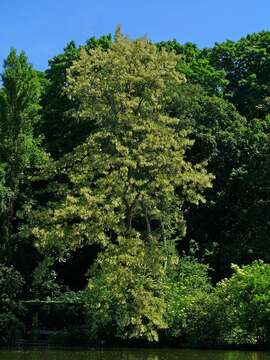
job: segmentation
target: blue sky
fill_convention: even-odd
[[[124,33],[133,38],[146,35],[154,41],[166,40],[175,38],[181,42],[191,41],[197,43],[200,47],[211,46],[217,41],[219,42],[228,39],[236,40],[248,33],[270,29],[270,0],[129,0],[16,0],[0,0],[0,67],[11,46],[26,52],[36,69],[46,69],[48,59],[61,52],[66,43],[71,40],[75,40],[77,44],[82,44],[87,38],[113,32],[117,24],[121,24]]]

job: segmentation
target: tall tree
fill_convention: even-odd
[[[39,113],[40,107],[39,103],[40,91],[40,85],[37,73],[33,69],[24,53],[17,54],[16,50],[12,49],[4,63],[4,70],[2,76],[2,87],[0,91],[0,177],[0,197],[1,201],[0,216],[1,238],[1,250],[5,251],[9,248],[8,243],[10,242],[16,227],[16,220],[15,216],[19,203],[26,201],[24,195],[21,191],[22,187],[25,183],[31,167],[38,159],[42,153],[39,147],[39,140],[34,138],[33,131],[40,117]]]
[[[80,105],[77,116],[95,123],[96,131],[80,146],[58,163],[61,173],[66,173],[71,185],[70,190],[61,202],[55,203],[55,211],[41,213],[46,217],[44,224],[49,223],[48,227],[41,226],[34,231],[42,243],[53,246],[65,242],[64,247],[69,248],[82,244],[84,240],[105,244],[109,242],[113,236],[128,236],[135,231],[140,233],[143,238],[161,237],[164,241],[173,234],[180,236],[185,232],[184,218],[181,208],[186,201],[196,203],[203,201],[202,190],[210,185],[210,177],[201,164],[192,165],[185,158],[185,152],[192,144],[185,130],[178,130],[179,120],[166,115],[166,105],[173,96],[174,89],[185,80],[176,69],[177,58],[174,54],[159,50],[145,39],[132,42],[117,32],[115,43],[107,53],[98,48],[89,52],[82,49],[80,60],[73,64],[69,73],[67,91]]]
[[[69,71],[67,94],[80,105],[75,115],[86,121],[94,122],[95,130],[82,145],[56,163],[56,170],[68,179],[64,188],[60,187],[57,200],[44,209],[39,209],[32,214],[38,221],[32,232],[37,238],[37,243],[46,250],[63,256],[79,247],[96,242],[106,247],[105,256],[99,256],[100,270],[94,277],[103,281],[106,295],[112,288],[114,280],[118,273],[124,281],[115,291],[120,292],[112,301],[104,296],[103,291],[99,292],[97,282],[92,283],[105,312],[112,311],[118,297],[121,301],[118,314],[111,319],[120,332],[121,338],[141,336],[151,340],[158,340],[158,329],[166,327],[164,294],[162,280],[174,254],[174,242],[185,234],[185,221],[182,209],[185,202],[198,203],[204,200],[202,193],[204,189],[211,186],[211,178],[201,163],[193,164],[187,161],[185,155],[187,150],[192,144],[187,131],[179,129],[179,120],[166,114],[167,105],[173,98],[175,88],[186,80],[176,69],[177,56],[164,50],[160,51],[146,39],[131,41],[117,30],[114,45],[106,52],[99,48],[89,51],[82,49],[79,60],[73,64]],[[149,263],[142,268],[140,257]],[[128,292],[124,294],[128,278],[130,280]]]

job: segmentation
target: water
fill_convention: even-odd
[[[52,350],[48,349],[40,350],[41,349],[33,350],[0,350],[0,360],[270,360],[270,352],[236,351],[220,351],[198,350],[187,350],[165,349],[121,349],[85,350]]]

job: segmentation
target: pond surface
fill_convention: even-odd
[[[211,351],[207,350],[188,350],[166,349],[114,349],[92,350],[53,350],[49,349],[39,350],[32,349],[30,350],[0,350],[0,360],[270,360],[270,352],[237,351],[225,351],[215,350]]]

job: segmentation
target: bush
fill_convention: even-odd
[[[177,267],[170,275],[167,288],[167,315],[169,327],[165,335],[171,339],[176,338],[178,343],[180,342],[183,344],[195,345],[200,342],[205,342],[205,332],[201,331],[202,323],[207,321],[204,318],[205,313],[208,313],[208,303],[210,299],[210,293],[212,289],[208,273],[208,266],[200,263],[197,260],[190,257],[181,258]]]
[[[212,291],[207,276],[207,267],[198,263],[181,260],[179,271],[180,276],[174,278],[168,294],[169,304],[168,308],[169,324],[169,336],[175,337],[184,344],[193,345],[227,345],[240,344],[262,345],[269,344],[270,340],[270,265],[260,261],[256,261],[251,264],[239,267],[235,265],[232,266],[234,273],[231,278],[222,280]]]
[[[231,266],[235,272],[231,278],[221,281],[216,288],[214,295],[219,302],[219,311],[224,314],[223,342],[227,343],[246,344],[265,344],[270,342],[270,264],[267,264],[262,261],[256,261],[251,264],[239,267],[235,265]]]

